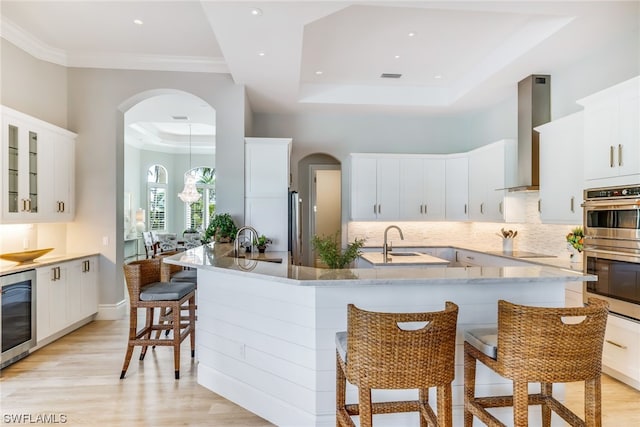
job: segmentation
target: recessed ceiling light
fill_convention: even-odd
[[[133,23],[137,25],[143,25],[143,21],[139,19],[134,19]]]
[[[442,79],[442,75],[436,75],[435,74],[434,79]]]
[[[416,34],[416,33],[412,31],[408,33],[409,38],[410,37],[414,37]]]
[[[395,55],[394,57],[395,59],[399,59],[400,57],[400,55]]]
[[[323,73],[323,71],[322,70],[319,70],[315,71],[315,74],[318,75],[322,75]]]
[[[257,8],[253,8],[252,10],[251,8],[251,14],[254,16],[261,16],[263,13],[261,9]]]
[[[262,56],[261,57],[265,56],[265,52],[260,52],[259,51],[258,56]]]

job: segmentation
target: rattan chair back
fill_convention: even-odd
[[[584,307],[554,308],[531,307],[514,304],[503,300],[498,302],[498,337],[496,369],[505,377],[529,382],[558,382],[581,381],[599,376],[601,371],[602,351],[608,310],[606,301],[598,299],[589,299],[588,305]],[[570,322],[569,318],[574,318],[576,322]],[[576,320],[575,316],[584,317]]]
[[[161,260],[156,258],[147,259],[134,261],[127,263],[123,267],[131,305],[137,305],[140,300],[140,294],[146,285],[152,284],[160,281],[160,264]]]
[[[456,304],[447,301],[444,311],[424,313],[387,313],[371,312],[359,309],[352,304],[348,306],[347,353],[348,360],[346,374],[348,381],[360,387],[384,389],[404,389],[433,387],[451,383],[454,378],[454,362],[458,308]],[[418,329],[410,330],[406,322],[421,322]]]

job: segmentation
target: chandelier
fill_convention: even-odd
[[[178,197],[185,203],[193,203],[200,200],[201,196],[198,192],[196,186],[196,178],[192,170],[191,155],[192,157],[191,142],[192,135],[191,128],[191,124],[189,124],[189,173],[185,173],[185,185],[182,192],[178,193]]]

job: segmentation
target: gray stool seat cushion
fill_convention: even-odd
[[[335,336],[336,348],[342,360],[346,362],[347,350],[347,334],[346,330],[341,332],[337,332]]]
[[[145,301],[166,301],[179,300],[191,292],[195,291],[195,284],[188,282],[175,282],[171,283],[163,282],[157,282],[147,286],[140,294],[140,300]]]
[[[465,340],[486,355],[494,359],[497,359],[497,327],[492,328],[480,328],[468,330],[465,333]]]
[[[172,275],[170,281],[173,282],[187,282],[196,283],[197,279],[197,270],[184,270],[176,272]]]

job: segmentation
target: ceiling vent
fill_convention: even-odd
[[[396,73],[382,73],[380,77],[383,78],[397,79],[401,78],[402,74]]]
[[[172,119],[175,120],[187,120],[189,119],[188,116],[172,116]]]

